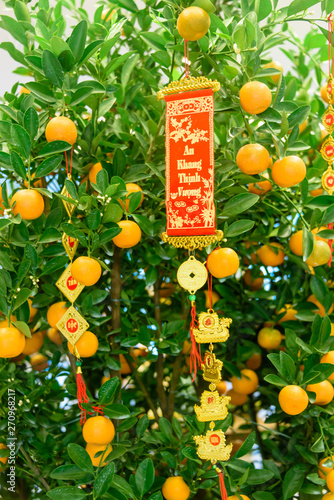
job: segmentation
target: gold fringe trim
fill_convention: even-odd
[[[187,91],[198,90],[207,88],[211,88],[215,92],[220,89],[220,83],[216,80],[211,80],[205,77],[206,76],[202,76],[197,78],[193,77],[184,78],[178,81],[172,81],[169,85],[158,91],[157,96],[158,100],[162,100],[166,95],[178,93]]]
[[[223,239],[224,235],[223,231],[217,230],[215,234],[210,235],[194,236],[168,236],[166,232],[162,232],[161,238],[164,242],[170,244],[176,248],[182,248],[190,250],[193,250],[206,247],[213,243],[219,242]]]

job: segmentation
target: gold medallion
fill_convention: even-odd
[[[88,329],[89,325],[76,309],[72,305],[58,322],[56,327],[65,337],[73,346],[85,332]]]
[[[322,122],[326,130],[331,134],[334,128],[334,110],[331,104],[330,104],[328,108],[325,112],[323,116]]]
[[[208,309],[207,312],[200,312],[198,319],[198,328],[193,328],[194,337],[198,343],[224,342],[228,339],[229,335],[229,331],[228,329],[233,319],[227,318],[219,318],[218,314],[211,309]]]
[[[218,391],[204,391],[201,396],[201,406],[195,405],[194,407],[197,417],[198,421],[203,422],[211,421],[224,420],[228,413],[227,407],[229,403],[231,398],[228,396],[220,396]]]
[[[62,239],[62,243],[68,256],[70,259],[72,261],[78,247],[79,241],[76,239],[67,235],[66,233],[63,233]]]
[[[69,264],[56,283],[56,285],[70,302],[73,304],[84,288],[84,285],[81,284],[74,280],[71,274],[71,264]]]
[[[208,275],[207,270],[204,264],[197,260],[196,260],[194,256],[190,256],[188,260],[181,264],[177,272],[177,279],[181,287],[188,291],[190,294],[194,294],[198,290],[206,283]]]
[[[70,219],[75,209],[75,205],[69,202],[67,202],[64,200],[62,200],[65,208]],[[71,198],[69,193],[66,187],[64,186],[60,194],[66,197]]]
[[[218,384],[222,379],[221,372],[223,366],[223,362],[217,359],[214,353],[207,351],[204,358],[204,362],[202,365],[203,375],[203,379],[214,384]]]
[[[334,160],[334,141],[333,139],[330,135],[322,144],[321,149],[320,151],[322,156],[325,160],[329,162],[333,162]]]
[[[329,166],[322,176],[322,186],[331,196],[334,192],[334,172],[331,165],[329,165]]]
[[[205,436],[194,436],[193,438],[197,445],[197,453],[200,458],[204,460],[211,460],[212,462],[221,461],[227,461],[230,457],[231,452],[232,450],[233,444],[226,445],[226,441],[224,433],[220,430],[208,430]]]

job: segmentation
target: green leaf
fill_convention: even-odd
[[[17,49],[16,48],[12,42],[4,42],[0,43],[0,48],[7,51],[10,56],[16,61],[25,66],[26,66],[26,63],[25,58],[23,53]]]
[[[272,11],[272,4],[271,0],[255,0],[255,11],[257,15],[257,21],[259,22],[269,16],[269,15]]]
[[[84,53],[87,35],[88,25],[87,27],[87,22],[84,20],[77,24],[74,28],[70,37],[68,38],[67,42],[72,52],[74,57],[74,61],[77,62],[80,60]]]
[[[243,193],[235,196],[230,199],[225,205],[222,211],[222,215],[225,217],[230,217],[238,214],[243,212],[247,210],[255,204],[260,198],[259,196],[251,193]]]
[[[100,211],[99,209],[94,209],[88,213],[86,220],[87,220],[87,224],[89,228],[91,231],[95,231],[99,226],[101,222],[101,218]]]
[[[118,147],[115,151],[113,158],[113,175],[116,176],[122,176],[125,171],[127,163],[125,153],[119,148]]]
[[[129,202],[129,213],[131,214],[138,208],[141,203],[142,199],[142,192],[134,192],[136,193],[132,193],[128,196]]]
[[[258,491],[258,492],[253,493],[252,497],[253,495],[254,500],[276,500],[276,499],[271,493],[262,491]]]
[[[10,256],[6,253],[2,251],[0,251],[0,257],[1,267],[9,271],[14,271],[14,268],[12,264]]]
[[[71,444],[68,444],[67,449],[69,455],[72,460],[78,467],[84,471],[94,473],[94,469],[89,455],[87,451],[82,447],[77,444],[73,443],[69,443]]]
[[[57,57],[63,52],[66,51],[70,51],[70,47],[69,46],[64,40],[57,36],[53,36],[50,41],[51,49],[54,55]]]
[[[139,215],[135,215],[133,214],[132,216],[134,220],[138,223],[142,231],[149,236],[153,236],[154,234],[154,230],[153,225],[149,219],[143,216]]]
[[[135,481],[136,487],[141,497],[150,490],[153,485],[155,478],[155,471],[153,463],[150,458],[146,458],[141,462],[137,468],[135,475]]]
[[[162,417],[159,420],[159,427],[163,435],[170,441],[173,435],[172,425],[171,424],[166,418]]]
[[[25,29],[21,23],[10,17],[2,14],[1,19],[1,27],[7,31],[9,33],[18,41],[22,44],[26,46],[28,45],[28,40]]]
[[[19,125],[13,124],[11,129],[11,133],[12,143],[16,148],[24,157],[25,159],[29,159],[30,155],[31,147],[31,141],[29,136],[25,129]]]
[[[290,468],[284,477],[283,484],[283,500],[286,500],[292,497],[295,493],[299,492],[304,480],[308,466],[304,464],[297,464]]]
[[[25,83],[25,87],[29,90],[30,90],[32,94],[36,95],[39,99],[47,103],[52,103],[56,102],[56,100],[54,96],[53,91],[48,87],[47,86],[37,82],[27,82],[29,83]]]
[[[254,221],[246,220],[241,220],[235,222],[230,225],[225,233],[226,238],[227,237],[234,237],[239,235],[252,229],[255,223]]]
[[[35,177],[38,178],[46,176],[57,169],[61,163],[63,159],[61,155],[57,155],[46,159],[38,166],[36,171],[35,173]]]
[[[288,385],[287,382],[283,381],[281,378],[274,374],[269,374],[264,377],[264,380],[267,381],[267,382],[277,386],[284,386]]]
[[[64,267],[68,262],[68,257],[66,256],[62,256],[58,257],[55,257],[44,266],[44,269],[41,275],[46,275],[51,274],[56,271]]]
[[[108,404],[112,402],[115,396],[119,389],[120,382],[118,378],[119,377],[114,377],[109,380],[106,381],[100,388],[98,392],[98,396],[100,404]]]
[[[29,23],[31,22],[31,19],[29,10],[26,4],[20,0],[16,0],[15,3],[14,9],[15,15],[18,21],[23,21]]]
[[[290,131],[294,126],[298,126],[302,124],[308,117],[310,113],[311,109],[309,105],[304,105],[299,108],[291,113],[288,118],[289,126]]]
[[[113,462],[108,464],[101,470],[101,471],[94,482],[94,492],[95,498],[101,498],[108,490],[112,483],[115,471],[115,463]]]
[[[48,492],[47,491],[47,496],[53,500],[79,500],[86,497],[87,496],[85,492],[83,490],[76,487],[68,486],[62,486],[54,489]]]
[[[310,285],[312,292],[318,300],[319,300],[322,304],[325,299],[326,295],[328,294],[328,290],[323,280],[317,276],[313,275],[310,280]]]
[[[42,57],[42,67],[45,75],[57,88],[62,88],[63,84],[63,80],[64,78],[62,66],[58,60],[52,52],[48,50],[44,50]]]
[[[49,243],[54,242],[60,240],[62,235],[61,234],[56,228],[51,227],[44,230],[40,238],[39,239],[39,243]]]
[[[273,471],[262,469],[264,470],[250,470],[247,480],[247,484],[252,485],[258,484],[262,484],[265,482],[270,480],[274,475]]]
[[[293,16],[298,13],[301,12],[305,11],[309,8],[318,3],[318,1],[316,0],[294,0],[289,4],[288,9],[288,13],[287,11],[288,16]]]
[[[304,225],[303,228],[303,259],[305,262],[310,255],[311,255],[313,248],[314,241],[314,237],[311,231],[309,231]]]
[[[52,141],[43,147],[36,158],[39,158],[66,151],[70,150],[72,146],[68,143],[64,141]]]
[[[29,107],[26,111],[24,115],[24,126],[26,131],[32,140],[34,140],[38,132],[39,124],[39,120],[37,112],[34,107]]]
[[[242,445],[237,452],[233,455],[233,459],[236,459],[244,456],[248,454],[252,449],[256,441],[256,436],[255,432],[252,432],[246,439]]]
[[[64,465],[58,467],[54,470],[51,472],[50,477],[55,479],[66,480],[79,480],[83,478],[86,474],[82,469],[75,465]]]
[[[108,230],[102,232],[99,236],[99,245],[103,245],[107,243],[115,237],[122,231],[121,228],[117,227],[112,227],[114,228],[106,229]]]
[[[96,180],[96,184],[98,188],[100,193],[104,195],[108,187],[109,183],[109,179],[108,172],[104,169],[103,168],[97,173]]]
[[[29,298],[31,294],[31,290],[27,288],[21,288],[19,292],[17,294],[14,304],[13,311],[14,311]]]
[[[125,406],[121,404],[116,403],[104,408],[104,412],[109,418],[116,419],[122,419],[127,418],[130,416],[130,412],[128,408]]]
[[[25,180],[27,180],[27,174],[26,169],[22,160],[18,153],[12,150],[11,155],[11,164],[16,174],[20,177]]]
[[[27,338],[31,338],[31,332],[29,327],[25,322],[21,321],[15,321],[17,322],[13,322],[13,325],[24,334]]]
[[[151,32],[141,32],[139,36],[143,39],[146,44],[154,50],[159,50],[166,51],[165,43],[166,45],[166,43],[163,37],[158,34],[158,33],[150,31]]]
[[[317,457],[306,448],[305,447],[300,445],[295,445],[296,449],[305,460],[311,464],[315,465],[316,466],[318,465],[318,461]]]
[[[148,428],[150,424],[149,418],[148,418],[146,414],[144,414],[140,419],[136,427],[136,431],[138,439],[141,439],[143,436],[145,432]]]
[[[91,58],[103,44],[104,42],[104,40],[95,40],[86,47],[82,56],[79,62],[80,65],[84,64],[85,62],[89,60],[90,56]]]
[[[112,486],[117,490],[126,495],[126,499],[133,499],[136,497],[135,496],[131,487],[126,480],[121,477],[122,476],[114,475],[113,481],[112,482]]]

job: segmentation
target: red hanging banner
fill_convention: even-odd
[[[167,236],[180,236],[211,235],[215,234],[214,179],[214,129],[213,122],[214,106],[212,89],[203,89],[164,96],[166,104],[166,198]]]

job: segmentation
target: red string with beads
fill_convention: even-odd
[[[216,471],[218,472],[220,489],[221,495],[221,499],[223,500],[227,500],[228,498],[226,489],[224,479],[223,472],[219,469]]]
[[[80,425],[82,425],[85,423],[87,415],[87,410],[82,406],[83,402],[87,404],[89,402],[89,398],[86,391],[86,386],[83,379],[81,371],[77,371],[77,380],[76,378],[77,386],[77,393],[78,405],[81,411]]]

